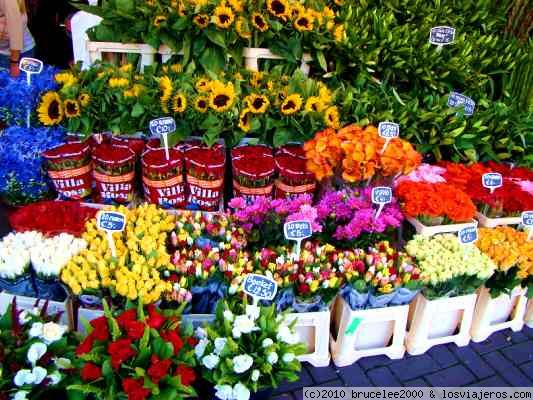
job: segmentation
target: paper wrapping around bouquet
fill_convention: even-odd
[[[194,205],[205,211],[217,211],[220,205],[223,193],[224,178],[212,181],[199,179],[188,174],[186,178],[187,184],[187,201],[189,204]]]
[[[298,156],[291,153],[287,150],[284,152],[278,152],[275,159],[276,170],[278,174],[278,178],[275,182],[275,198],[281,198],[294,197],[305,194],[313,195],[317,187],[314,175],[307,170],[306,165],[306,161]]]
[[[126,203],[133,200],[134,188],[134,179],[135,175],[134,171],[122,175],[114,176],[107,175],[94,171],[93,175],[96,183],[96,189],[98,194],[99,200],[104,203],[110,203],[114,202],[121,203]]]
[[[186,183],[187,199],[188,207],[192,207],[211,212],[219,210],[223,198],[224,188],[225,162],[225,155],[222,148],[215,148],[189,147],[185,152]]]
[[[234,179],[233,181],[234,197],[244,197],[247,202],[252,202],[259,198],[272,198],[273,186],[273,179],[275,171],[274,160],[271,147],[264,145],[243,145],[237,147],[232,150],[232,166]]]

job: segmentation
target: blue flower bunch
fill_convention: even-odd
[[[25,73],[21,73],[18,78],[14,78],[9,75],[9,71],[0,70],[0,121],[8,125],[25,125],[28,108],[34,114],[42,94],[47,91],[52,90],[56,90],[58,86],[55,81],[54,77],[58,69],[51,66],[45,66],[40,74],[36,74],[32,75],[31,86],[27,85]]]
[[[41,153],[64,142],[64,132],[62,128],[30,128],[11,126],[0,133],[0,195],[8,204],[21,205],[36,201],[47,197],[50,193],[49,181],[43,166],[44,159]]]

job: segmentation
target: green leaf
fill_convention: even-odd
[[[286,128],[278,128],[275,132],[274,134],[273,143],[275,147],[279,147],[286,144],[290,141],[290,130]]]
[[[326,72],[327,72],[327,64],[326,59],[323,52],[321,51],[317,51],[316,56],[319,64],[322,69]]]
[[[144,107],[141,104],[137,103],[133,106],[131,113],[131,117],[136,118],[141,116],[145,111]]]
[[[171,29],[175,31],[181,31],[186,29],[189,25],[189,18],[187,17],[179,17],[175,23],[171,26]]]
[[[227,48],[222,32],[219,31],[213,28],[209,28],[204,30],[204,32],[209,40],[213,43],[225,49]]]
[[[107,378],[112,378],[114,373],[110,363],[109,359],[107,359],[103,362],[102,367],[102,375]]]

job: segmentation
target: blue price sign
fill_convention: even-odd
[[[499,173],[487,173],[482,175],[482,185],[486,188],[490,189],[491,191],[495,190],[495,189],[503,186],[503,178],[501,174]]]
[[[378,126],[378,132],[380,136],[386,139],[390,139],[395,138],[399,136],[399,124],[391,122],[380,122]]]
[[[473,115],[475,108],[476,103],[472,99],[457,92],[452,91],[449,95],[447,105],[452,108],[463,107],[465,116],[469,116]]]
[[[273,300],[276,295],[277,291],[277,283],[273,280],[265,276],[261,275],[254,274],[250,274],[246,276],[244,284],[244,292],[249,295],[258,300],[266,300],[268,301]]]
[[[97,217],[97,225],[99,229],[109,232],[120,232],[124,230],[126,222],[126,218],[124,214],[117,212],[111,212],[105,211],[107,212],[100,212]]]
[[[309,221],[292,221],[284,224],[284,234],[286,239],[300,241],[304,239],[308,238],[312,236],[312,229],[311,225]]]
[[[533,226],[533,211],[524,211],[521,216],[522,220],[522,225],[532,228]]]
[[[452,44],[454,42],[456,30],[452,27],[446,26],[438,26],[432,28],[430,32],[429,43],[440,46]]]
[[[391,203],[392,199],[392,189],[389,187],[374,187],[372,190],[372,202],[379,205],[382,204],[387,204]]]
[[[461,244],[471,244],[477,241],[478,237],[478,232],[477,227],[478,226],[474,225],[473,226],[469,226],[461,229],[458,234],[459,240]]]
[[[42,72],[43,66],[43,62],[39,60],[34,58],[25,57],[20,59],[19,65],[19,69],[24,72],[28,74],[39,74]]]
[[[175,131],[176,131],[176,124],[175,120],[171,117],[164,117],[156,119],[150,121],[149,126],[150,131],[154,136],[159,135],[166,135]]]

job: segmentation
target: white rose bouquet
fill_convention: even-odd
[[[203,378],[213,384],[216,398],[223,400],[249,400],[253,393],[264,390],[269,390],[285,381],[295,381],[302,366],[296,357],[306,352],[305,346],[299,342],[299,338],[292,326],[284,324],[282,315],[276,315],[274,306],[266,308],[247,304],[243,313],[235,315],[225,303],[219,303],[215,321],[204,328],[198,328],[196,332],[198,343],[195,347],[195,354],[202,371]]]

